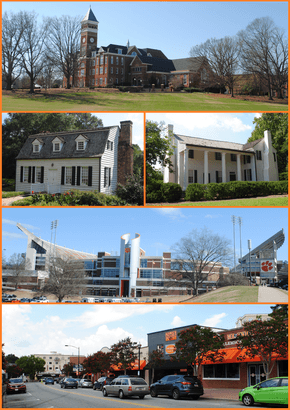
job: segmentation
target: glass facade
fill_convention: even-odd
[[[239,363],[227,363],[225,364],[217,364],[205,365],[203,366],[204,374],[204,378],[217,379],[238,379],[240,378],[239,369]]]

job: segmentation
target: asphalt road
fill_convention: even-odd
[[[27,383],[27,393],[8,395],[6,401],[5,408],[178,408],[231,408],[235,407],[240,408],[245,408],[238,400],[225,400],[207,399],[202,397],[198,400],[184,399],[177,401],[164,396],[163,397],[153,398],[149,395],[142,400],[137,397],[121,399],[111,396],[107,397],[103,397],[103,393],[97,390],[81,388],[75,389],[61,389],[59,384],[51,385],[45,385],[36,381],[35,383]]]

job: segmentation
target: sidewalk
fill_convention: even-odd
[[[211,388],[208,388],[204,389],[204,395],[200,397],[204,399],[214,399],[229,400],[233,400],[238,401],[239,397],[239,391],[242,389],[231,388],[233,389],[221,388],[217,389]]]

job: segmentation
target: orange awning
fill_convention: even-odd
[[[253,357],[250,357],[245,355],[246,349],[242,349],[242,350],[235,348],[229,348],[225,349],[221,349],[220,352],[224,352],[226,353],[221,362],[213,362],[209,360],[204,360],[202,363],[203,365],[208,364],[231,363],[248,362],[261,362],[261,358],[257,355]],[[287,356],[283,358],[277,355],[279,354],[273,353],[272,358],[272,360],[288,360]],[[240,357],[240,359],[237,358]]]
[[[134,363],[134,365],[132,362],[131,366],[132,366],[130,370],[139,370],[139,362],[137,359]],[[122,367],[121,363],[120,362],[119,366],[113,365],[110,367],[115,371],[125,370]],[[146,361],[144,360],[140,360],[140,369],[142,370],[146,365]]]

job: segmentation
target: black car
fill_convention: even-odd
[[[100,377],[95,383],[94,381],[93,390],[99,389],[97,390],[102,390],[104,385],[110,384],[113,379],[114,381],[115,377]]]
[[[60,383],[61,388],[76,388],[76,389],[78,388],[78,384],[77,380],[76,380],[72,378],[64,378]]]
[[[178,375],[169,375],[164,377],[160,380],[150,386],[150,393],[152,397],[156,397],[159,395],[166,395],[176,400],[183,397],[190,397],[194,399],[198,399],[204,392],[202,384],[200,380],[196,376]]]

